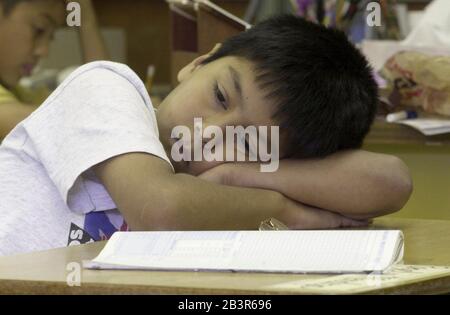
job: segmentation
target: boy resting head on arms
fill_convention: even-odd
[[[368,225],[370,218],[399,210],[409,198],[412,185],[408,170],[400,160],[394,157],[358,150],[373,120],[377,101],[377,88],[366,60],[342,33],[313,24],[293,16],[280,16],[269,20],[228,40],[209,54],[199,57],[179,72],[179,84],[161,104],[155,113],[144,86],[137,76],[126,66],[108,62],[90,63],[76,70],[46,101],[41,107],[11,132],[0,149],[0,254],[6,255],[107,239],[117,230],[189,230],[256,229],[266,218],[276,218],[293,229],[336,228]],[[177,153],[190,158],[198,145],[192,138],[198,131],[198,119],[202,119],[200,128],[226,132],[229,126],[257,127],[259,138],[262,127],[279,128],[279,134],[270,132],[259,143],[278,150],[279,160],[275,171],[261,172],[262,157],[252,163],[208,158],[179,160]],[[203,151],[222,157],[236,156],[240,146],[231,146],[216,136],[216,146]],[[242,154],[248,157],[255,146],[245,134]],[[205,149],[211,142],[201,138],[200,147]],[[175,129],[184,130],[183,138]]]

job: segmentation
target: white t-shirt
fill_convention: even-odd
[[[129,230],[126,223],[106,190],[93,173],[93,166],[112,157],[131,152],[143,152],[152,154],[170,162],[159,139],[157,124],[152,104],[143,84],[134,72],[125,65],[108,62],[94,62],[79,68],[65,80],[37,111],[17,126],[5,139],[0,148],[0,256],[61,247],[107,239],[117,230]]]

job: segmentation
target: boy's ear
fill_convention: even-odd
[[[178,74],[177,77],[178,82],[180,83],[190,77],[198,68],[202,66],[203,61],[205,60],[215,53],[221,46],[221,44],[216,44],[212,50],[208,53],[199,57],[198,57],[181,69]]]

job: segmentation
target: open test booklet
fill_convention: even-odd
[[[85,268],[96,269],[180,270],[213,271],[275,272],[286,273],[349,273],[382,272],[402,259],[404,245],[402,232],[397,230],[322,230],[320,231],[213,231],[191,232],[116,232],[98,256],[94,260],[83,263]]]

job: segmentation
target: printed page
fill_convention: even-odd
[[[138,269],[167,270],[210,270],[268,272],[315,273],[333,273],[382,271],[392,264],[399,251],[402,238],[401,231],[344,231],[242,231],[174,232],[116,232],[98,257],[85,266],[89,268],[113,268],[123,266]]]
[[[294,281],[287,282],[266,286],[265,289],[270,289],[285,290],[291,292],[301,292],[307,294],[345,294],[369,292],[380,289],[409,284],[416,282],[450,276],[450,266],[403,265],[399,264],[391,267],[384,274],[352,274],[332,276],[325,278]]]

